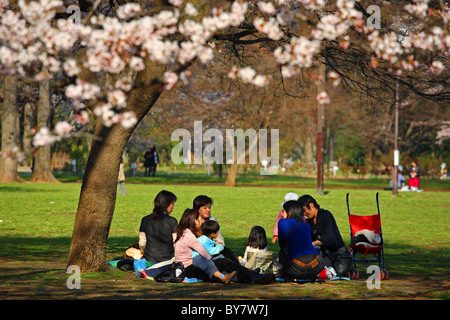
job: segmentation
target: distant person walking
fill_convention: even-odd
[[[117,184],[119,185],[121,190],[121,194],[124,196],[127,195],[126,188],[125,190],[124,184],[125,178],[124,169],[124,165],[123,160],[121,157],[120,162],[119,171]]]
[[[157,164],[159,163],[159,159],[158,154],[156,151],[156,147],[154,146],[148,150],[144,155],[144,158],[145,176],[150,176],[155,177]]]

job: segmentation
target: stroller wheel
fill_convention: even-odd
[[[388,272],[387,270],[380,270],[379,277],[380,280],[388,280],[389,277]]]

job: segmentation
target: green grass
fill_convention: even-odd
[[[373,187],[370,183],[350,186],[346,189],[328,187],[325,183],[325,195],[315,197],[320,205],[333,213],[346,245],[350,240],[345,194],[349,191],[351,214],[377,214],[375,195],[379,191],[381,216],[386,252],[386,262],[391,278],[391,286],[399,279],[410,278],[425,281],[443,281],[448,284],[450,264],[450,193],[441,191],[427,191],[420,193],[403,193],[393,196],[391,191],[368,189],[358,188],[366,186]],[[305,178],[288,179],[281,178],[282,182],[290,181],[293,186],[297,180],[301,188],[283,187],[283,183],[274,178],[262,179],[264,187],[250,186],[257,183],[257,179],[249,180],[248,186],[229,188],[218,184],[200,185],[206,181],[195,176],[190,179],[187,173],[176,174],[172,181],[167,173],[154,180],[142,177],[128,178],[126,184],[127,196],[118,195],[107,246],[107,259],[114,259],[122,254],[128,246],[138,241],[138,231],[141,218],[151,211],[154,197],[162,189],[170,190],[178,196],[173,215],[178,221],[185,208],[191,207],[194,197],[205,193],[214,199],[212,214],[218,218],[227,245],[238,255],[243,254],[250,229],[255,225],[264,226],[270,242],[275,222],[285,193],[293,191],[299,194],[317,194],[314,184],[305,187]],[[67,277],[62,273],[68,254],[81,183],[40,184],[17,183],[13,184],[0,184],[0,261],[0,296],[11,294],[6,288],[17,279],[18,274],[26,275],[26,279],[38,279],[47,283],[57,283],[61,287]],[[326,288],[317,293],[313,286],[286,290],[282,288],[274,295],[280,299],[294,293],[300,295],[311,294],[326,299],[345,292],[352,297],[365,297],[367,291],[361,283],[356,287],[353,281]],[[105,273],[86,275],[85,281],[92,281],[125,283],[132,281],[131,287],[138,285],[139,279],[117,270],[110,270]],[[426,296],[447,300],[449,296],[448,290],[434,289]],[[37,273],[28,273],[10,269],[15,265],[25,268],[38,268]],[[235,293],[234,298],[250,298],[254,289]],[[174,294],[180,286],[167,284],[165,288]],[[221,294],[214,291],[204,294],[208,297],[222,298]],[[270,244],[268,249],[278,253],[278,246]],[[448,183],[438,183],[436,188],[448,188]],[[345,181],[335,180],[335,186],[345,185]],[[76,298],[78,293],[66,293],[71,298]],[[198,183],[189,185],[189,179]],[[359,273],[366,274],[363,266]],[[67,180],[76,180],[76,175]]]
[[[215,172],[208,176],[205,170],[196,169],[188,170],[170,171],[168,167],[164,167],[158,170],[156,177],[145,177],[143,171],[138,171],[135,177],[130,170],[125,172],[127,183],[152,184],[211,184],[220,186],[224,184],[226,180],[226,171],[221,179]],[[249,171],[245,173],[241,172],[236,179],[236,185],[255,186],[296,186],[316,188],[316,179],[313,175],[309,176],[301,176],[291,173],[279,173],[275,175],[267,175],[263,176],[255,171]],[[389,186],[390,177],[385,175],[363,178],[356,174],[346,178],[340,177],[333,177],[332,175],[326,174],[324,178],[324,183],[326,187],[357,188],[372,188],[381,190]],[[426,178],[421,180],[421,187],[424,189],[445,189],[450,190],[450,179],[442,180]],[[80,182],[83,178],[82,174],[62,173],[55,173],[55,175],[61,182]],[[30,174],[23,174],[22,176],[25,180],[29,180]]]

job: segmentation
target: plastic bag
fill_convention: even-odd
[[[134,270],[136,277],[140,277],[140,273],[147,268],[146,259],[142,259],[138,260],[134,260]]]

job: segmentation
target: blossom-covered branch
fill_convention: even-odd
[[[128,3],[105,15],[93,8],[80,25],[68,19],[55,19],[55,11],[64,5],[60,0],[18,1],[19,10],[10,9],[8,0],[0,0],[0,73],[33,78],[37,80],[50,79],[58,75],[72,79],[65,89],[65,95],[72,101],[76,115],[72,120],[85,125],[87,121],[86,105],[90,105],[94,115],[103,121],[104,126],[119,124],[132,129],[137,123],[135,112],[127,103],[128,96],[139,84],[135,83],[136,75],[146,69],[146,60],[170,67],[161,79],[147,79],[148,83],[160,83],[161,90],[171,90],[179,80],[189,81],[189,66],[196,62],[207,64],[213,61],[218,41],[228,41],[239,45],[270,44],[274,62],[279,65],[283,77],[295,77],[306,68],[316,67],[319,56],[330,55],[326,60],[333,71],[327,75],[334,85],[339,85],[341,77],[346,76],[336,59],[330,53],[342,52],[342,58],[350,53],[365,58],[375,74],[391,74],[398,77],[409,72],[419,72],[429,77],[444,77],[448,72],[448,52],[450,37],[447,23],[449,16],[448,8],[431,9],[428,0],[415,0],[403,8],[421,21],[410,28],[405,21],[409,18],[399,12],[395,26],[378,30],[366,24],[367,14],[358,0],[341,0],[328,4],[323,0],[234,1],[231,5],[213,8],[205,14],[202,1],[169,0],[170,6],[151,11],[145,10],[139,3]],[[249,66],[233,66],[227,76],[260,87],[265,87],[272,77]],[[70,134],[71,124],[66,121],[56,125],[54,132],[41,128],[35,138],[35,146],[45,145]],[[97,75],[94,83],[79,76],[84,70]],[[322,91],[317,98],[319,103],[329,103],[329,95]],[[79,60],[74,53],[80,48],[85,48],[85,59]],[[432,90],[446,93],[446,89],[435,86]]]

